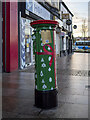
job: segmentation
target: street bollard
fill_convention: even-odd
[[[57,21],[49,20],[38,20],[30,23],[32,24],[31,25],[34,29],[34,35],[33,33],[32,38],[34,41],[34,46],[35,62],[35,94],[35,106],[41,108],[45,109],[49,109],[57,106],[57,83],[56,66],[56,59],[55,42],[55,29],[57,24],[58,26],[58,22]]]

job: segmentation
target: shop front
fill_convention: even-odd
[[[29,0],[31,1],[27,0],[29,1],[25,0],[27,1],[24,3],[19,3],[19,34],[20,32],[19,41],[19,68],[22,69],[27,68],[35,63],[35,57],[33,53],[33,41],[32,39],[33,29],[30,25],[30,23],[36,20],[46,19],[50,20],[50,12],[44,8],[44,7],[34,0]]]
[[[29,67],[27,66],[33,65],[35,60],[34,61],[33,48],[33,41],[32,39],[33,29],[30,25],[31,22],[37,20],[46,19],[44,20],[49,20],[53,18],[53,14],[54,16],[56,15],[59,19],[60,15],[59,13],[55,11],[55,9],[45,2],[44,5],[42,5],[35,0],[27,0],[23,2],[3,2],[2,8],[3,10],[3,27],[2,31],[3,35],[2,34],[3,40],[3,53],[2,57],[3,61],[3,71],[7,72],[11,72],[19,69],[23,69]],[[0,46],[2,44],[1,42]],[[1,53],[1,49],[0,51]]]

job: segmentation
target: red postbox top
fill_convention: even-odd
[[[36,20],[38,21],[34,21],[30,23],[31,25],[32,26],[38,24],[53,24],[57,25],[60,24],[56,21],[52,20]]]

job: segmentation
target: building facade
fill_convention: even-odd
[[[19,48],[18,50],[19,54],[19,68],[22,69],[26,68],[31,65],[33,65],[35,61],[35,57],[33,53],[33,41],[32,39],[33,29],[30,25],[30,23],[36,20],[42,20],[40,19],[44,20],[42,19],[49,20],[53,20],[54,16],[57,16],[58,19],[60,15],[59,15],[58,11],[57,6],[53,7],[53,5],[49,2],[50,3],[46,2],[40,2],[40,3],[34,0],[29,0],[31,1],[27,0],[29,1],[25,0],[27,1],[24,3],[19,3],[18,21],[19,22],[18,26],[19,34],[18,42]]]
[[[63,13],[68,13],[71,20],[73,15],[72,14],[67,7],[64,2],[59,2],[59,0],[58,0],[55,2],[50,1],[46,0],[46,2],[39,2],[35,0],[26,0],[26,2],[3,2],[2,8],[3,12],[3,29],[2,33],[3,39],[3,45],[2,43],[3,49],[2,48],[3,58],[2,60],[3,64],[3,71],[7,72],[11,72],[16,70],[21,69],[27,68],[35,63],[35,57],[33,53],[33,41],[32,39],[33,29],[30,25],[30,23],[36,20],[55,20],[59,22],[59,25],[57,26],[55,39],[56,47],[56,54],[60,56],[61,56],[61,53],[69,51],[70,47],[69,49],[70,44],[72,29],[72,25],[68,26],[66,23],[66,19],[63,19],[62,16]]]
[[[2,59],[3,65],[3,71],[7,72],[11,72],[19,69],[23,69],[26,68],[31,65],[34,64],[35,59],[34,61],[33,48],[33,43],[32,39],[33,29],[30,25],[31,22],[35,20],[39,20],[44,19],[52,20],[54,15],[55,16],[59,17],[60,16],[57,9],[46,2],[43,3],[43,2],[38,3],[36,0],[26,0],[26,2],[3,2],[3,7],[2,5],[3,11],[3,33],[2,31],[3,39],[3,61]]]
[[[50,12],[37,2],[34,0],[31,1],[31,0],[30,1],[30,2],[26,0],[25,4],[24,2],[23,4],[22,2],[18,4],[19,8],[18,16],[19,20],[18,18],[19,24],[18,28],[19,30],[19,40],[18,38],[19,44],[19,68],[22,69],[23,69],[29,66],[34,64],[35,59],[33,58],[35,58],[33,52],[33,41],[32,39],[33,29],[30,25],[30,23],[36,20],[45,19],[49,19],[50,21]]]
[[[62,26],[61,35],[60,33],[61,40],[60,45],[61,43],[60,47],[61,45],[60,53],[60,57],[63,53],[65,55],[71,53],[72,51],[72,34],[73,32],[72,27],[72,23],[71,24],[67,24],[67,22],[68,20],[72,22],[72,20],[73,15],[64,2],[60,0],[60,14],[63,25]]]

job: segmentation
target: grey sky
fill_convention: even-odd
[[[70,10],[74,15],[73,20],[73,24],[76,24],[77,25],[77,29],[75,30],[74,31],[74,36],[82,36],[82,23],[84,22],[82,22],[85,18],[86,20],[86,27],[88,24],[88,4],[89,0],[63,0],[66,4]]]

